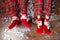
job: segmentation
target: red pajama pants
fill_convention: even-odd
[[[36,30],[38,34],[41,34],[43,31],[43,29],[46,34],[50,34],[51,33],[49,23],[51,22],[49,20],[51,12],[51,1],[53,0],[35,0],[33,1],[34,5],[34,13],[37,18],[37,30]],[[45,16],[44,21],[43,23],[42,18],[43,14]]]

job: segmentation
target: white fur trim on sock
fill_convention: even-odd
[[[12,19],[13,20],[18,20],[18,17],[17,16],[13,16]]]
[[[14,20],[18,20],[18,17],[17,16],[13,16],[12,19],[11,24],[13,21]]]
[[[50,16],[46,15],[46,19],[49,19],[49,17]]]
[[[42,25],[42,21],[39,21],[37,22],[38,28]]]
[[[21,17],[21,21],[22,19],[26,19],[28,22],[28,17],[27,19],[26,15],[22,15]]]
[[[22,15],[21,18],[22,19],[27,19],[26,15]]]
[[[40,18],[40,15],[38,15],[37,18]]]
[[[50,23],[45,21],[44,22],[44,26],[45,24],[48,28],[49,30],[50,26]]]

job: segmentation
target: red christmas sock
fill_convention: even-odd
[[[18,17],[14,15],[12,18],[12,20],[10,26],[7,28],[11,29],[15,27],[15,25],[16,25],[21,21],[17,19],[19,18]]]
[[[8,28],[11,29],[15,27],[15,25],[20,21],[18,20],[14,20],[10,25]]]
[[[24,25],[28,28],[31,28],[32,27],[30,23],[28,22],[28,18],[26,16],[26,12],[22,12],[21,16],[21,20]]]
[[[42,26],[42,22],[40,16],[41,15],[37,15],[37,28],[36,32],[39,34],[42,34],[43,30]]]
[[[27,28],[31,28],[31,23],[30,25],[26,19],[23,19],[21,20],[22,22]]]
[[[36,32],[39,34],[42,34],[43,30],[42,26],[39,26],[41,27],[37,28]]]
[[[44,27],[44,30],[46,34],[51,34],[50,27],[49,15],[45,15]]]
[[[45,24],[44,27],[44,32],[47,34],[51,34],[50,28],[49,30],[48,28]]]

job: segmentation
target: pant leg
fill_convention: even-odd
[[[52,0],[44,0],[44,12],[45,14],[50,16],[51,12],[51,4]]]
[[[37,18],[38,21],[41,21],[41,16],[43,9],[42,11],[43,4],[43,0],[35,0],[33,1],[34,5],[34,13]]]
[[[12,20],[10,25],[9,25],[8,29],[12,29],[13,28],[17,25],[19,21],[17,15],[18,14],[16,10],[16,4],[15,0],[8,0],[5,2],[6,6],[6,13],[10,16],[12,16]]]
[[[34,0],[34,11],[35,15],[41,14],[43,5],[43,0]]]
[[[37,18],[36,17],[37,23],[37,27],[36,31],[39,35],[40,34],[43,32],[42,27],[42,23],[41,16],[43,9],[42,11],[43,4],[43,0],[34,0],[34,14]]]
[[[15,0],[6,0],[5,2],[6,8],[6,12],[7,16],[17,16],[17,12],[15,7],[16,5],[15,4]]]
[[[27,12],[27,6],[28,0],[18,0],[19,5],[20,13],[26,12]],[[26,13],[26,14],[27,14],[28,13]]]
[[[20,13],[21,17],[20,19],[25,26],[25,27],[30,28],[31,28],[31,24],[28,22],[27,13],[27,6],[28,0],[18,0],[19,4]]]
[[[50,34],[51,33],[50,28],[50,23],[49,19],[51,12],[51,1],[53,0],[44,0],[44,12],[45,16],[44,25],[44,30],[46,34]]]

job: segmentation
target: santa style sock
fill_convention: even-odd
[[[26,16],[26,12],[22,12],[21,16],[21,20],[24,25],[28,28],[31,28],[32,27],[30,23],[28,22],[28,18]]]
[[[15,27],[19,20],[13,20],[9,27],[7,28],[12,29]]]
[[[46,34],[51,34],[50,28],[50,24],[49,17],[48,15],[44,15],[46,16],[44,23],[44,30]]]
[[[42,22],[39,14],[37,17],[37,27],[36,31],[38,34],[42,34],[43,31]]]
[[[45,15],[44,26],[44,30],[46,34],[51,34],[50,27],[50,23],[49,18],[51,14],[51,4],[52,0],[44,0],[44,11]]]
[[[50,28],[49,30],[47,25],[44,25],[44,32],[47,34],[51,34]]]
[[[13,29],[16,25],[17,24],[20,22],[21,21],[19,21],[17,16],[13,16],[12,19],[10,26],[9,25],[8,29]]]
[[[43,33],[42,26],[38,26],[40,27],[36,29],[36,31],[38,34],[42,34]]]

